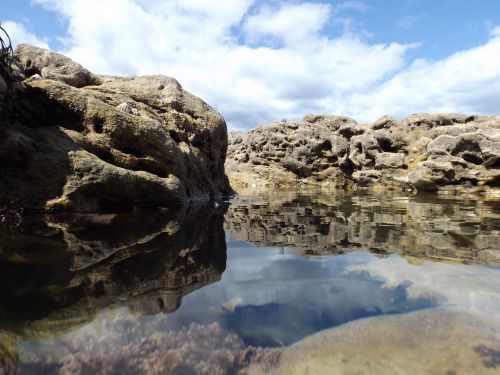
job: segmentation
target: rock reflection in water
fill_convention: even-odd
[[[424,197],[330,196],[291,193],[287,195],[236,200],[229,208],[200,206],[147,214],[49,217],[42,221],[24,219],[21,226],[0,231],[0,365],[7,371],[25,373],[110,373],[233,374],[243,367],[257,365],[265,373],[287,367],[291,351],[283,347],[308,337],[318,331],[339,326],[340,333],[349,321],[355,327],[366,327],[363,318],[370,317],[374,328],[378,321],[397,322],[403,326],[401,339],[417,357],[425,357],[427,335],[416,349],[408,332],[421,326],[410,323],[413,311],[436,307],[464,311],[472,315],[498,313],[500,297],[499,257],[500,209],[495,202],[442,199],[428,200]],[[477,365],[492,358],[498,349],[493,342],[483,347],[473,339]],[[370,341],[359,361],[361,367],[375,345]],[[382,324],[373,336],[393,334]],[[403,317],[386,320],[380,316],[394,315]],[[431,334],[440,344],[443,336]],[[477,336],[483,338],[482,322]]]
[[[219,280],[226,265],[226,246],[223,228],[223,214],[227,208],[199,205],[172,210],[144,213],[90,216],[78,215],[38,218],[25,218],[20,229],[0,231],[0,323],[25,334],[39,334],[71,327],[90,320],[101,309],[118,305],[125,305],[138,314],[175,311],[184,295],[202,286]]]
[[[233,204],[226,215],[225,229],[237,240],[249,241],[259,246],[291,246],[299,253],[305,255],[331,255],[359,249],[368,250],[382,254],[396,253],[403,255],[480,264],[500,264],[500,209],[497,201],[479,200],[462,200],[421,196],[400,197],[352,195],[332,197],[320,194],[307,194],[291,193],[268,199],[241,199]]]

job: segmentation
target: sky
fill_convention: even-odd
[[[15,43],[27,42],[65,54],[95,73],[119,75],[163,74],[176,78],[184,88],[203,99],[223,115],[231,131],[249,129],[257,125],[283,119],[298,120],[306,113],[346,115],[366,124],[386,114],[401,119],[415,112],[456,112],[482,114],[500,114],[500,0],[308,0],[2,0],[0,21]]]

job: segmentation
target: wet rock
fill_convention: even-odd
[[[185,91],[175,79],[163,76],[127,77],[97,77],[66,57],[31,46],[20,45],[16,53],[28,73],[40,72],[42,79],[30,79],[16,85],[0,116],[2,123],[0,131],[0,206],[15,202],[20,207],[36,211],[88,212],[126,210],[137,208],[175,205],[195,200],[217,198],[232,192],[224,172],[224,163],[227,147],[227,131],[224,119],[202,100]]]
[[[362,171],[357,171],[353,173],[352,178],[361,186],[367,186],[372,184],[377,181],[381,178],[381,172],[376,170],[360,170]]]
[[[119,313],[112,316],[107,316],[88,326],[86,334],[64,336],[56,339],[49,339],[47,344],[58,348],[57,353],[49,356],[41,351],[32,350],[29,357],[18,359],[18,373],[41,374],[53,373],[62,374],[80,374],[84,373],[103,374],[151,374],[228,375],[240,373],[239,370],[255,363],[265,371],[277,364],[281,350],[248,346],[236,335],[217,324],[191,324],[178,331],[166,331],[163,327],[168,326],[169,316],[161,314],[150,318],[148,323],[140,324],[134,318],[123,313]]]

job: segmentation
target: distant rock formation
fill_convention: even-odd
[[[19,326],[23,335],[38,335],[55,330],[69,329],[90,320],[103,309],[126,304],[135,314],[149,314],[174,311],[179,307],[183,296],[205,285],[218,281],[226,266],[226,247],[223,225],[224,206],[194,205],[166,212],[150,212],[143,214],[86,215],[47,217],[43,220],[26,217],[16,230],[0,229],[0,296],[2,304],[0,313],[6,322],[16,321],[7,327]]]
[[[163,76],[125,77],[96,76],[65,56],[29,45],[19,45],[14,53],[20,74],[28,78],[13,85],[8,93],[0,83],[0,206],[14,206],[36,211],[61,212],[80,212],[113,211],[138,207],[165,206],[203,199],[216,198],[233,192],[223,171],[227,148],[227,131],[224,119],[205,102],[184,90],[175,79]]]
[[[425,191],[448,190],[482,192],[499,191],[500,183],[500,117],[486,116],[468,116],[457,114],[415,114],[400,122],[388,116],[383,117],[371,125],[361,125],[349,117],[306,115],[303,121],[293,122],[282,121],[260,126],[246,133],[231,133],[226,169],[232,184],[236,189],[248,186],[292,186],[297,183],[326,186],[355,188],[368,186],[381,188],[404,187]]]
[[[331,194],[310,196],[290,193],[289,196],[281,196],[267,201],[246,203],[237,201],[229,207],[224,225],[226,232],[233,233],[234,239],[252,242],[258,246],[286,247],[291,246],[298,254],[319,256],[340,254],[356,250],[367,250],[385,256],[394,253],[404,256],[426,259],[490,265],[500,265],[500,231],[493,225],[488,225],[498,216],[495,212],[495,201],[475,201],[476,208],[466,219],[456,200],[445,200],[438,202],[421,197],[410,197],[406,199],[396,199],[380,197],[376,200],[360,195],[336,196],[333,200]]]

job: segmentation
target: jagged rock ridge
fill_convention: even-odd
[[[306,115],[303,121],[293,122],[283,121],[257,127],[247,133],[231,133],[226,169],[231,182],[236,188],[251,185],[292,185],[298,182],[326,186],[356,187],[375,186],[403,186],[425,191],[444,189],[479,191],[498,191],[500,184],[500,117],[486,116],[468,116],[457,114],[415,114],[400,122],[388,116],[383,117],[371,125],[361,125],[349,117]]]

